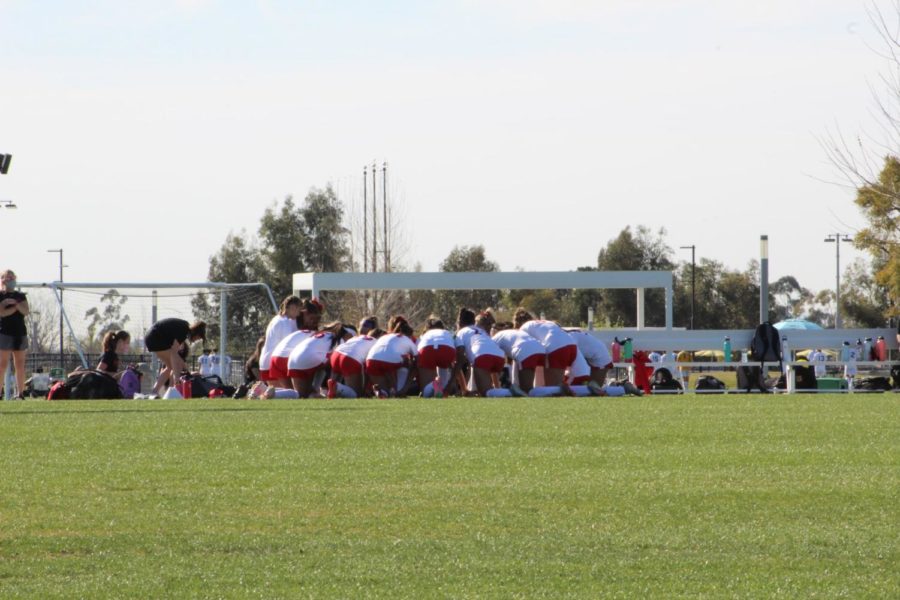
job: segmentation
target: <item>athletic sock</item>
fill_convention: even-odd
[[[274,398],[279,399],[298,399],[299,395],[297,391],[293,389],[287,388],[277,388],[274,394]]]
[[[512,393],[509,389],[501,388],[491,388],[486,392],[486,397],[512,397]]]
[[[535,387],[530,390],[529,396],[536,397],[547,397],[559,395],[561,394],[561,388],[558,386],[543,386],[539,387]]]

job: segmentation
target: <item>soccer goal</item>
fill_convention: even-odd
[[[130,332],[132,350],[136,355],[145,353],[143,338],[151,325],[160,319],[174,317],[189,321],[202,320],[206,322],[210,346],[224,359],[230,355],[245,356],[253,351],[257,338],[264,334],[267,322],[277,310],[277,304],[269,285],[262,283],[237,284],[216,282],[191,283],[77,282],[18,283],[27,295],[31,313],[26,321],[33,366],[40,362],[39,356],[47,356],[42,362],[65,369],[74,368],[65,357],[77,355],[77,363],[89,368],[102,351],[102,338],[108,331],[122,329]]]

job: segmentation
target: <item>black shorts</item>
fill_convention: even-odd
[[[20,351],[28,349],[28,343],[27,336],[24,335],[20,336],[16,336],[0,333],[0,351],[4,350],[7,351]]]
[[[145,338],[145,344],[147,349],[152,352],[159,352],[171,349],[176,339],[174,336],[167,334],[167,332],[158,330],[151,330]]]

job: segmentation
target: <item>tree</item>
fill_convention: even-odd
[[[885,326],[886,322],[884,307],[888,305],[890,293],[887,287],[880,285],[865,262],[858,259],[847,266],[842,279],[841,302],[842,317],[847,327],[869,328]],[[875,272],[880,272],[879,265],[875,264]]]
[[[254,347],[258,337],[264,333],[267,322],[271,318],[273,310],[270,300],[264,294],[254,292],[242,294],[232,294],[227,299],[228,347],[230,352],[241,354]],[[267,281],[267,271],[262,254],[247,243],[244,231],[237,235],[229,232],[223,245],[217,253],[210,258],[208,281],[235,283],[253,283]],[[207,325],[207,335],[210,343],[216,343],[221,336],[220,317],[220,295],[218,291],[199,293],[192,298],[191,302],[195,318],[205,321]]]
[[[857,190],[855,202],[869,224],[857,233],[853,241],[858,248],[868,251],[873,259],[875,283],[888,291],[883,308],[884,315],[897,315],[900,295],[900,63],[900,3],[896,0],[883,8],[873,2],[868,6],[870,21],[880,40],[876,53],[886,61],[886,72],[881,78],[882,86],[871,88],[880,129],[877,133],[867,132],[853,136],[849,142],[840,130],[828,134],[821,142],[824,150],[839,176],[851,187]]]
[[[758,323],[758,299],[759,295],[758,270],[755,263],[751,263],[746,271],[727,270],[722,263],[709,259],[701,258],[696,265],[695,279],[697,302],[695,308],[695,329],[717,329],[754,328]],[[674,318],[676,326],[688,326],[690,318],[690,304],[691,290],[690,263],[681,263],[675,282],[675,310]]]
[[[469,291],[444,290],[436,292],[434,312],[443,318],[447,324],[454,322],[460,307],[468,307],[476,311],[481,309],[497,306],[501,294],[499,290],[475,290]],[[479,245],[471,246],[455,246],[439,266],[440,272],[499,272],[499,264],[487,259],[484,246]]]
[[[259,236],[262,248],[261,254],[265,261],[267,278],[265,278],[278,299],[292,293],[292,277],[294,273],[307,271],[304,259],[307,243],[305,220],[302,210],[294,204],[292,196],[287,196],[280,208],[277,204],[266,209],[259,224]]]
[[[105,303],[105,306],[91,308],[85,312],[85,318],[88,322],[87,329],[87,335],[84,346],[89,351],[95,351],[100,348],[103,336],[108,332],[123,329],[125,325],[130,319],[129,315],[123,313],[123,307],[128,302],[128,297],[120,294],[116,289],[110,289],[101,296],[100,301],[101,305]]]
[[[661,229],[654,235],[646,226],[638,226],[633,234],[630,226],[624,229],[599,252],[597,263],[598,270],[607,271],[674,270],[675,266],[670,258],[672,251],[664,241],[665,230]],[[636,326],[637,297],[633,290],[603,290],[601,294],[600,306],[603,318],[611,324],[621,326]],[[665,295],[663,290],[647,290],[645,297],[645,305],[647,312],[647,325],[665,326]]]

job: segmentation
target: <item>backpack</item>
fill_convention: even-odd
[[[704,391],[708,393],[724,393],[726,386],[724,382],[713,376],[706,375],[708,376],[703,376],[698,379],[695,385],[695,390],[700,391]]]
[[[750,359],[754,361],[767,362],[782,361],[782,355],[780,337],[778,332],[770,322],[764,322],[757,326],[750,347]]]
[[[128,399],[133,399],[136,393],[140,393],[141,387],[141,379],[142,373],[133,367],[129,366],[121,375],[118,384],[123,398]]]
[[[74,373],[66,380],[65,385],[69,390],[69,399],[122,399],[122,394],[118,384],[114,378],[108,374],[93,370],[85,370]]]
[[[683,389],[682,384],[673,377],[669,369],[662,367],[654,372],[651,388],[654,391],[680,391]]]
[[[191,398],[208,398],[210,392],[217,389],[222,390],[223,394],[229,396],[235,393],[235,388],[231,386],[226,386],[218,375],[201,376],[197,374],[191,375]]]

